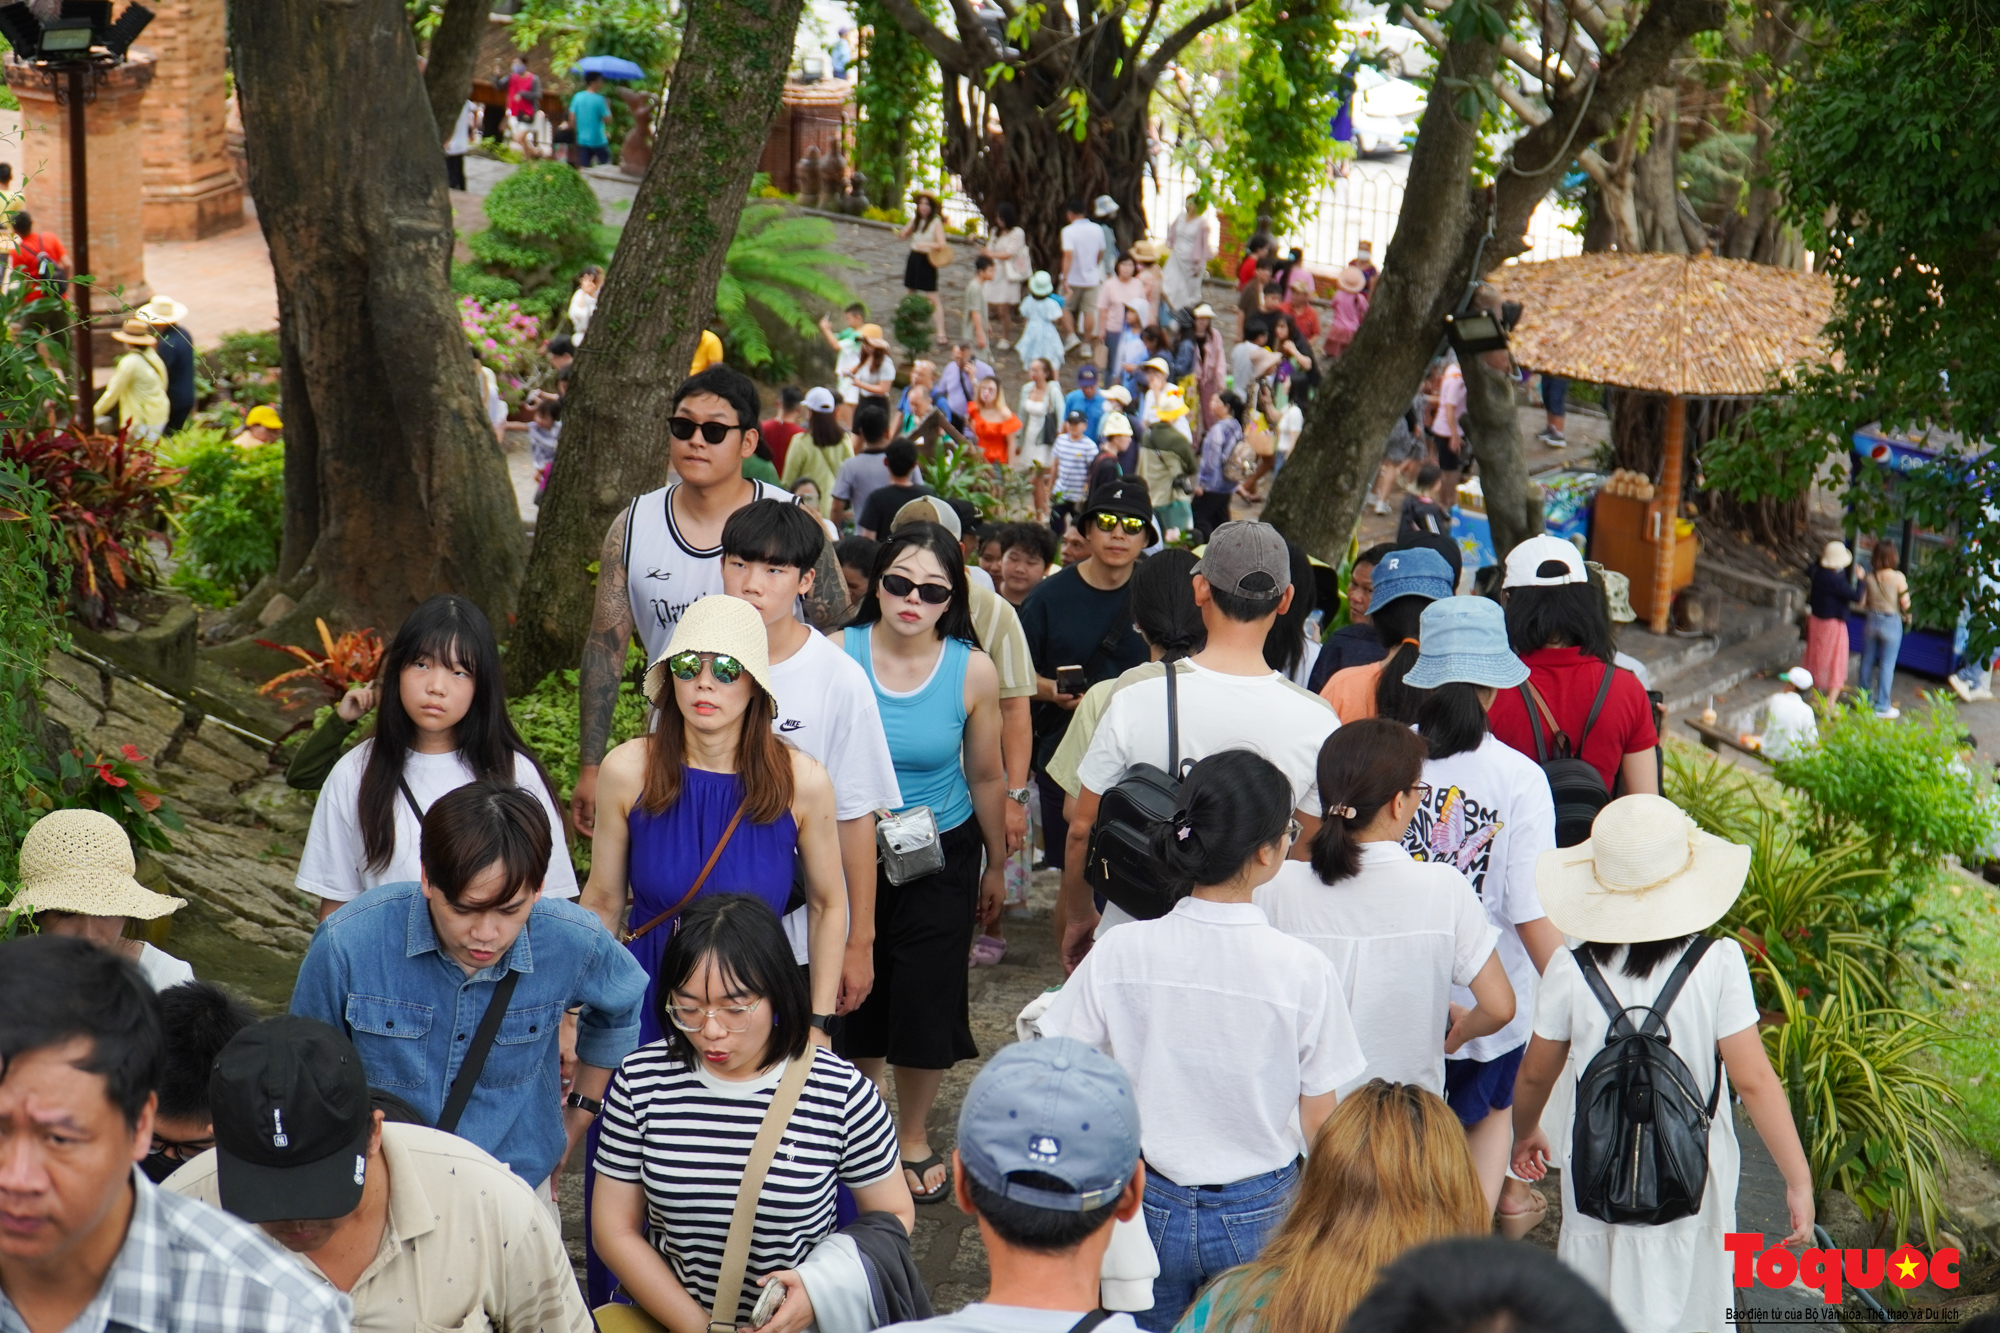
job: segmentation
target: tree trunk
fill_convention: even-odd
[[[1635,110],[1634,116],[1645,115],[1649,125],[1649,138],[1634,167],[1633,192],[1640,250],[1653,253],[1690,254],[1677,214],[1678,184],[1678,132],[1677,97],[1671,86],[1652,89],[1642,110]]]
[[[714,0],[689,7],[685,39],[655,142],[672,150],[656,152],[640,184],[584,345],[579,349],[570,397],[565,404],[563,441],[541,509],[520,612],[508,654],[510,689],[525,692],[552,670],[577,666],[590,625],[598,554],[611,521],[633,497],[665,483],[672,392],[684,378],[713,309],[718,281],[783,85],[803,0]]]
[[[453,241],[436,139],[409,129],[432,124],[400,0],[245,0],[230,9],[230,42],[254,199],[269,248],[279,296],[288,438],[285,562],[291,571],[315,571],[310,593],[266,637],[317,641],[312,616],[391,632],[419,602],[443,590],[465,593],[499,625],[509,617],[523,567],[525,539],[505,460],[482,411],[479,382],[443,275]]]
[[[482,36],[487,26],[490,0],[445,0],[442,15],[431,39],[424,68],[425,91],[440,143],[449,138],[471,90],[474,63]]]
[[[1511,376],[1486,364],[1486,357],[1478,357],[1464,370],[1467,393],[1465,431],[1477,461],[1494,550],[1504,554],[1521,541],[1543,530],[1542,506],[1528,481]]]

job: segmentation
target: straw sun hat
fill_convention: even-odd
[[[1594,820],[1591,838],[1575,846],[1542,852],[1537,865],[1536,890],[1549,919],[1565,934],[1596,943],[1632,943],[1671,939],[1703,930],[1720,920],[1741,893],[1750,863],[1751,850],[1702,831],[1677,805],[1659,795],[1635,794],[1608,803]]]
[[[25,912],[59,911],[88,916],[152,920],[172,914],[184,905],[186,900],[149,891],[135,879],[135,856],[125,832],[113,818],[95,810],[69,809],[50,812],[37,821],[23,839],[18,860],[21,885],[13,906]]]
[[[736,659],[776,702],[769,665],[767,630],[757,609],[745,600],[721,594],[711,594],[695,601],[682,615],[666,649],[649,667],[643,681],[647,701],[660,708],[671,694],[668,660],[684,651],[725,655]]]
[[[114,339],[132,346],[150,347],[156,345],[157,341],[152,324],[141,318],[127,318],[120,329],[112,332],[110,336]]]
[[[1847,568],[1853,564],[1853,555],[1842,541],[1836,540],[1826,543],[1819,565],[1830,570],[1839,570]]]

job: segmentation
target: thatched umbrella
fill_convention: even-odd
[[[1509,341],[1518,364],[1559,376],[1668,396],[1662,473],[1654,504],[1658,531],[1670,538],[1680,499],[1684,461],[1685,397],[1755,396],[1771,391],[1771,374],[1823,354],[1822,329],[1831,317],[1833,290],[1826,276],[1706,255],[1600,253],[1503,267],[1490,278],[1494,286],[1524,309]],[[1674,546],[1670,539],[1658,542],[1651,629],[1666,631]]]

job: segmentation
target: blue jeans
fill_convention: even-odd
[[[1154,1306],[1133,1316],[1141,1328],[1153,1333],[1169,1333],[1206,1283],[1228,1268],[1254,1260],[1291,1206],[1299,1167],[1295,1161],[1280,1170],[1219,1186],[1194,1188],[1177,1185],[1148,1169],[1142,1209],[1162,1271],[1154,1281]]]
[[[1899,614],[1871,612],[1866,617],[1859,680],[1860,687],[1871,692],[1873,708],[1879,713],[1891,708],[1891,687],[1903,632],[1903,623]]]

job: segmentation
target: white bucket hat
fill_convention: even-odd
[[[692,652],[725,655],[737,660],[776,702],[768,659],[768,632],[757,609],[745,600],[721,594],[710,594],[695,601],[681,617],[665,651],[648,668],[643,683],[646,699],[658,708],[670,694],[668,660],[681,653]]]
[[[89,916],[152,920],[170,915],[186,904],[184,899],[152,892],[135,880],[136,862],[129,840],[115,819],[97,810],[70,809],[51,812],[36,822],[24,837],[19,854],[20,889],[13,902],[16,909],[30,912],[57,911]]]
[[[1751,861],[1751,850],[1702,831],[1679,807],[1660,795],[1634,794],[1611,802],[1600,811],[1592,825],[1592,837],[1579,845],[1542,852],[1537,865],[1535,889],[1550,920],[1563,933],[1594,943],[1632,943],[1671,939],[1702,931],[1721,919],[1741,893]]]
[[[1854,563],[1852,553],[1842,541],[1835,540],[1825,543],[1820,563],[1822,567],[1832,570],[1846,569]]]

